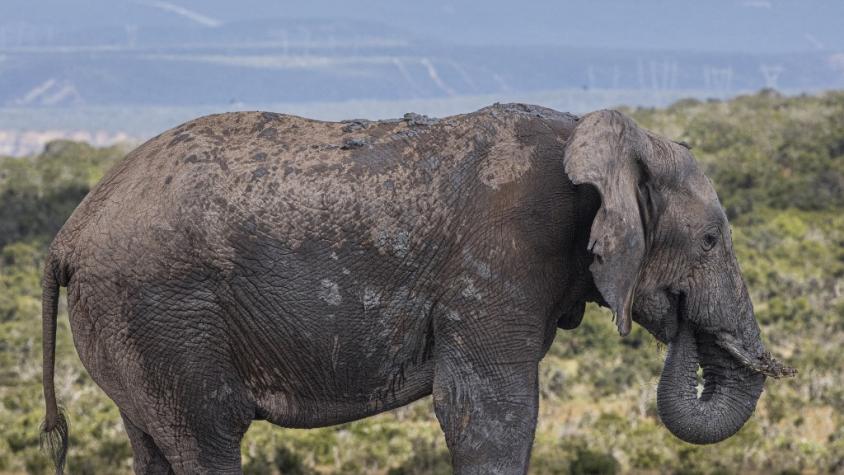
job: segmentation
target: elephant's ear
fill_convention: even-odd
[[[577,124],[566,146],[564,161],[565,171],[574,184],[592,184],[600,193],[602,204],[592,224],[588,248],[594,256],[590,269],[596,286],[615,315],[619,333],[625,337],[631,330],[633,298],[646,251],[645,232],[643,221],[648,210],[640,208],[641,187],[648,173],[641,158],[650,153],[651,145],[647,134],[630,119],[617,111],[603,110],[586,115]]]

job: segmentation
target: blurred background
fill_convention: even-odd
[[[529,102],[577,114],[605,107],[619,107],[645,126],[689,145],[714,182],[731,220],[737,253],[769,348],[801,372],[794,380],[769,381],[755,415],[736,437],[715,446],[693,446],[677,441],[662,425],[655,411],[655,389],[665,352],[640,327],[624,340],[617,337],[608,311],[590,306],[581,328],[559,334],[542,367],[542,403],[532,468],[534,474],[628,473],[741,474],[844,473],[844,165],[844,3],[837,1],[748,0],[672,1],[429,1],[425,2],[316,0],[309,2],[193,0],[1,0],[0,5],[0,474],[48,473],[50,464],[38,450],[38,428],[44,412],[41,392],[40,267],[47,244],[91,186],[134,145],[195,116],[231,110],[268,110],[328,120],[399,117],[408,111],[437,116],[473,111],[494,102]],[[252,474],[449,474],[447,451],[428,398],[395,412],[340,426],[302,432],[255,423],[243,443],[244,470]],[[58,329],[57,388],[71,418],[70,474],[129,473],[131,454],[116,408],[86,374],[74,352],[63,300]]]
[[[438,116],[470,111],[497,101],[531,102],[574,113],[618,105],[664,106],[680,98],[725,98],[769,87],[790,94],[841,87],[844,82],[844,3],[752,0],[597,2],[488,0],[483,2],[436,0],[426,2],[325,0],[310,2],[195,0],[2,0],[0,16],[0,152],[18,155],[38,151],[46,140],[59,137],[85,138],[100,145],[128,139],[144,139],[196,116],[226,110],[274,110],[323,119],[398,117],[409,111]]]

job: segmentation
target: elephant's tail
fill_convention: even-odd
[[[41,448],[48,451],[53,461],[57,475],[62,475],[66,459],[68,444],[68,423],[64,413],[57,405],[54,382],[55,353],[57,314],[60,282],[58,264],[54,253],[50,253],[45,264],[42,282],[42,321],[43,385],[46,407],[46,417],[41,427],[40,442]]]

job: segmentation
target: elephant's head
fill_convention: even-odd
[[[737,432],[753,412],[767,376],[779,377],[795,372],[775,361],[763,346],[753,308],[732,247],[730,227],[711,182],[701,171],[688,148],[640,128],[629,118],[616,111],[600,111],[584,116],[578,123],[566,147],[565,169],[573,183],[593,185],[603,200],[592,225],[588,247],[594,256],[590,269],[597,288],[614,313],[621,336],[628,334],[633,319],[669,347],[657,394],[659,415],[671,432],[687,442],[706,444],[723,440]],[[698,366],[703,369],[703,392],[698,394]]]

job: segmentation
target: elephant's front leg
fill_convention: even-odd
[[[446,332],[440,332],[436,344],[433,395],[436,414],[443,429],[452,458],[455,474],[523,474],[527,472],[538,412],[538,358],[533,344],[524,344],[535,337],[520,329],[489,328],[473,329],[473,325],[457,325]]]

